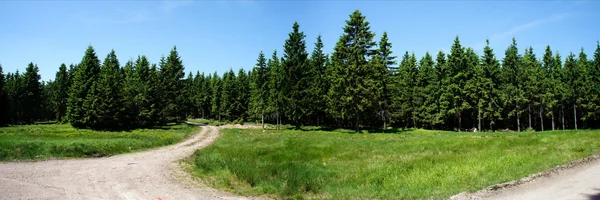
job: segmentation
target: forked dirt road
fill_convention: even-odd
[[[211,144],[218,136],[218,129],[213,126],[204,126],[201,132],[193,136],[184,142],[148,151],[113,156],[95,159],[53,160],[34,162],[24,162],[0,163],[0,199],[143,199],[147,200],[156,199],[179,199],[183,200],[192,199],[246,199],[241,197],[215,190],[196,182],[181,169],[177,161],[191,155],[196,150]]]

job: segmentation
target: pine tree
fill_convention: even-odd
[[[176,47],[174,47],[164,62],[161,62],[160,69],[160,84],[162,96],[162,104],[163,108],[162,113],[163,117],[169,122],[180,122],[186,119],[184,108],[186,100],[185,93],[184,94],[185,87],[183,78],[185,77],[184,68],[181,58],[178,54]]]
[[[6,81],[5,75],[2,68],[2,65],[0,65],[0,127],[8,124],[9,116],[9,105],[7,92]]]
[[[284,88],[286,114],[288,119],[296,122],[296,126],[300,126],[299,121],[309,114],[305,106],[306,105],[310,105],[311,97],[308,85],[311,80],[311,73],[314,71],[308,70],[309,63],[308,54],[306,51],[306,45],[304,32],[300,32],[298,23],[296,21],[293,25],[293,31],[288,34],[289,38],[285,41],[282,64],[284,73]]]
[[[418,107],[416,104],[421,103],[421,99],[417,99],[418,88],[417,90],[417,80],[418,70],[417,61],[414,53],[411,55],[406,51],[398,68],[398,75],[396,78],[396,83],[399,89],[398,93],[394,96],[393,102],[397,104],[392,106],[398,111],[393,115],[397,120],[395,121],[404,123],[404,127],[409,127],[412,123],[412,127],[416,127],[418,118],[415,108]]]
[[[593,60],[589,62],[588,69],[588,76],[590,79],[588,84],[589,86],[589,94],[588,92],[589,97],[588,104],[586,107],[589,113],[585,116],[590,120],[594,120],[596,122],[593,128],[598,128],[598,120],[600,120],[600,42],[597,41],[597,46],[594,53]],[[594,124],[593,122],[589,124]]]
[[[54,83],[55,88],[54,93],[52,96],[52,102],[54,105],[56,116],[56,120],[60,122],[64,121],[66,116],[67,104],[68,97],[70,85],[69,76],[69,72],[68,72],[65,64],[63,63],[60,67],[56,75]]]
[[[447,64],[450,81],[447,87],[452,95],[451,104],[447,114],[454,115],[458,122],[458,130],[460,131],[462,127],[463,112],[471,107],[468,103],[465,94],[465,85],[469,78],[468,66],[465,61],[465,48],[461,46],[458,35],[456,37],[450,51]]]
[[[138,117],[139,111],[135,101],[136,97],[141,86],[140,79],[135,69],[134,62],[130,60],[125,65],[122,70],[123,71],[124,81],[122,92],[122,94],[124,101],[124,111],[123,116],[124,126],[127,128],[134,128],[138,126]]]
[[[434,67],[434,61],[432,56],[427,51],[425,55],[420,61],[419,64],[419,69],[417,77],[417,97],[419,100],[418,106],[420,107],[415,108],[417,114],[423,125],[427,124],[431,129],[436,123],[436,99],[431,97],[436,97],[437,84],[436,75]]]
[[[74,128],[85,128],[90,126],[90,118],[88,113],[92,108],[92,104],[96,93],[94,90],[93,84],[97,81],[100,71],[100,61],[96,55],[92,46],[89,46],[86,51],[84,56],[81,62],[76,69],[69,95],[67,114],[69,121]]]
[[[14,73],[7,73],[6,90],[7,98],[9,102],[8,107],[8,113],[9,123],[14,124],[19,124],[23,122],[23,108],[21,99],[23,99],[25,94],[23,84],[22,82],[23,76],[18,70]]]
[[[521,58],[518,52],[516,41],[513,37],[512,43],[507,49],[505,53],[505,57],[502,63],[502,68],[504,76],[504,92],[507,98],[505,105],[506,110],[508,113],[508,117],[516,117],[516,125],[517,131],[521,131],[520,116],[524,102],[524,92],[523,88],[524,78],[524,71],[521,64]]]
[[[387,32],[384,32],[381,39],[379,43],[379,48],[373,60],[374,64],[377,68],[377,80],[376,78],[378,101],[378,106],[379,114],[383,123],[383,129],[387,131],[387,126],[390,116],[390,108],[392,97],[392,93],[391,89],[394,84],[392,80],[390,69],[398,69],[392,66],[396,64],[396,56],[392,56],[392,44],[388,40]]]
[[[163,120],[160,118],[166,116],[159,113],[166,110],[160,107],[161,97],[157,90],[160,82],[166,79],[159,79],[159,73],[156,65],[151,65],[146,56],[139,56],[135,63],[134,70],[135,76],[139,81],[137,86],[136,95],[134,99],[135,105],[137,109],[137,125],[140,127],[151,127],[156,125]],[[179,92],[183,93],[182,83],[179,87]],[[185,117],[178,113],[177,117]],[[179,98],[179,102],[183,102],[183,100]],[[177,109],[181,109],[181,107],[177,105]],[[186,118],[179,118],[179,120],[183,120]],[[166,106],[170,104],[162,104]],[[170,93],[171,95],[177,93]],[[168,94],[168,92],[162,91]]]
[[[98,93],[95,100],[99,103],[96,105],[95,110],[96,117],[93,117],[98,121],[92,122],[91,126],[93,129],[106,130],[114,130],[123,129],[126,125],[124,121],[125,107],[124,99],[122,89],[123,78],[120,72],[120,64],[114,50],[112,50],[105,59],[100,71],[100,75],[97,83],[95,86]]]
[[[42,87],[40,81],[39,70],[37,66],[32,63],[30,63],[27,67],[22,80],[23,81],[22,86],[24,87],[22,99],[18,99],[23,102],[21,104],[23,107],[24,121],[27,123],[32,123],[37,120],[41,119],[41,115],[42,109],[41,105],[42,103]]]
[[[441,125],[443,129],[446,129],[446,120],[449,116],[448,111],[450,110],[453,97],[450,88],[449,90],[450,80],[451,80],[448,74],[449,69],[447,64],[446,55],[443,51],[439,51],[436,57],[436,63],[435,67],[436,71],[436,85],[437,89],[433,98],[436,103],[436,115],[434,120],[436,125]]]
[[[205,75],[204,81],[202,85],[201,94],[201,100],[202,118],[210,118],[211,114],[212,106],[211,102],[212,100],[212,89],[211,85],[212,81],[212,76],[210,73]]]
[[[324,96],[327,89],[324,76],[325,74],[325,66],[327,58],[323,51],[323,44],[322,40],[321,35],[318,35],[315,46],[310,58],[310,63],[307,75],[305,76],[310,77],[310,81],[308,83],[308,87],[310,87],[307,98],[309,103],[308,114],[313,121],[316,120],[316,125],[320,125],[321,122],[325,113],[326,102]],[[270,60],[277,63],[276,56]],[[274,67],[270,67],[272,71]],[[273,65],[274,63],[270,63]]]
[[[279,131],[281,120],[281,113],[283,110],[284,101],[283,86],[284,82],[283,78],[284,72],[282,67],[277,56],[277,52],[274,51],[271,58],[268,63],[270,69],[268,76],[268,87],[269,91],[268,102],[269,112],[274,113],[274,117],[276,121],[277,126],[276,127]]]
[[[243,68],[240,68],[236,79],[235,86],[237,92],[236,92],[234,108],[234,114],[238,117],[238,121],[242,122],[246,121],[247,117],[247,113],[249,101],[250,82],[249,81],[248,75],[244,70]]]
[[[194,106],[193,115],[196,118],[204,118],[203,101],[204,96],[203,91],[207,88],[204,88],[205,77],[204,73],[200,73],[198,70],[193,80],[193,86],[192,86],[194,91],[191,97],[191,102]]]
[[[328,105],[330,114],[334,117],[343,120],[353,120],[356,131],[360,131],[361,117],[373,110],[377,102],[376,95],[374,95],[375,88],[376,72],[375,68],[369,65],[369,59],[377,52],[372,48],[376,45],[373,41],[375,34],[371,32],[369,24],[360,11],[356,10],[351,14],[349,19],[343,29],[344,33],[336,44],[332,58],[333,65],[330,74],[330,88],[328,92]]]
[[[252,75],[250,77],[251,81],[250,86],[250,93],[249,112],[251,117],[255,119],[260,118],[261,120],[262,127],[264,130],[264,119],[265,109],[267,104],[268,90],[267,92],[268,74],[269,72],[265,57],[262,51],[259,54],[256,65],[253,69]]]
[[[479,57],[472,48],[467,48],[464,57],[464,61],[467,67],[466,72],[465,71],[467,81],[464,87],[464,94],[467,99],[466,101],[472,111],[472,119],[478,121],[473,123],[473,128],[477,123],[477,130],[481,130],[484,116],[484,107],[487,103],[487,92],[485,85],[484,71],[479,59]]]
[[[211,80],[211,88],[212,93],[211,102],[211,111],[213,118],[217,118],[220,122],[221,120],[221,92],[222,92],[221,85],[221,79],[217,74],[215,71]]]
[[[492,48],[489,45],[489,40],[486,40],[486,45],[484,48],[484,54],[481,59],[481,64],[483,73],[482,76],[481,83],[486,94],[483,98],[487,104],[482,106],[484,106],[483,113],[483,119],[488,121],[489,125],[489,130],[494,131],[496,123],[502,119],[502,101],[503,103],[501,87],[503,83],[500,77],[500,66],[499,62],[496,58]]]
[[[235,94],[236,90],[235,85],[236,87],[235,80],[235,75],[232,69],[231,69],[225,73],[224,74],[221,83],[222,90],[221,95],[221,109],[223,117],[227,120],[230,121],[234,120],[236,116],[234,115],[235,103],[234,105],[235,99]]]

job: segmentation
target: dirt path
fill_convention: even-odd
[[[557,199],[580,200],[600,200],[600,155],[597,155],[583,159],[537,174],[531,176],[518,181],[514,181],[511,183],[505,183],[500,189],[496,190],[491,187],[472,194],[462,193],[451,198],[452,199],[479,199],[502,200],[517,200],[542,199],[546,200]]]
[[[148,200],[153,199],[243,199],[245,198],[218,191],[202,185],[183,172],[177,161],[189,156],[196,150],[212,143],[218,136],[218,129],[213,126],[205,126],[200,133],[181,143],[149,151],[127,154],[95,159],[55,160],[32,162],[0,163],[0,199],[144,199]]]

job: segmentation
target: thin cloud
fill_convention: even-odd
[[[118,10],[114,13],[105,15],[90,15],[89,13],[81,14],[76,18],[83,23],[96,25],[99,24],[128,24],[142,22],[148,20],[148,12],[142,10],[134,11],[122,11]]]
[[[534,28],[541,25],[546,24],[557,21],[567,18],[572,14],[570,13],[561,13],[544,18],[535,20],[528,23],[517,26],[503,32],[497,33],[488,38],[490,41],[494,41],[504,39],[511,37],[512,37],[518,33]],[[485,42],[481,42],[476,45],[474,45],[475,50],[479,50],[481,49],[485,46]]]

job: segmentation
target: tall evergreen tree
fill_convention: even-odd
[[[2,68],[2,65],[0,65],[0,126],[4,126],[8,124],[9,114],[9,105],[7,92],[6,81],[5,75]]]
[[[437,83],[433,57],[427,51],[425,55],[420,61],[419,64],[419,69],[417,77],[417,92],[419,107],[415,108],[419,118],[423,125],[428,125],[431,129],[436,123],[436,99],[430,97],[436,97],[435,93],[437,88]]]
[[[183,79],[185,75],[182,61],[175,46],[174,46],[169,55],[164,62],[161,62],[160,71],[160,82],[162,98],[161,97],[163,107],[162,114],[165,119],[169,122],[180,122],[186,119],[184,108],[186,100],[184,89],[184,81]]]
[[[105,59],[100,71],[100,75],[97,83],[95,86],[98,93],[95,100],[98,102],[96,107],[94,107],[97,121],[91,123],[92,129],[109,130],[123,129],[126,125],[123,115],[125,114],[125,104],[122,90],[123,78],[120,72],[120,64],[114,50],[112,50]]]
[[[524,76],[525,76],[523,80],[524,102],[523,102],[526,107],[528,115],[528,128],[532,129],[533,125],[532,116],[534,116],[536,108],[540,107],[541,102],[542,98],[541,76],[541,66],[536,57],[531,46],[525,52],[522,61],[522,65]],[[543,129],[543,122],[542,125],[541,129]]]
[[[396,76],[396,83],[399,91],[394,97],[393,102],[398,103],[392,107],[397,111],[393,116],[397,119],[396,121],[404,124],[404,127],[409,127],[412,123],[412,127],[416,127],[419,118],[416,113],[415,108],[419,106],[416,105],[421,103],[421,100],[417,98],[417,80],[418,70],[417,61],[414,53],[411,55],[406,51],[398,68],[398,76]]]
[[[454,115],[458,122],[458,130],[462,129],[463,112],[471,108],[466,98],[465,92],[465,85],[469,78],[469,74],[468,67],[465,61],[465,48],[461,46],[460,41],[458,36],[456,36],[448,57],[448,64],[447,62],[450,83],[447,86],[447,88],[452,95],[451,104],[447,114]]]
[[[289,38],[285,41],[282,64],[283,68],[285,81],[284,88],[286,111],[287,118],[296,122],[296,125],[299,125],[299,121],[308,115],[309,110],[304,107],[304,105],[312,105],[311,100],[310,89],[308,85],[311,81],[311,74],[315,70],[309,70],[309,65],[308,54],[306,50],[306,45],[304,32],[299,31],[299,26],[296,21],[293,25],[293,31],[288,34]]]
[[[37,120],[41,119],[41,115],[42,109],[41,105],[42,103],[42,87],[40,81],[39,70],[37,66],[32,63],[30,63],[27,67],[22,79],[23,83],[24,91],[23,99],[19,99],[22,103],[24,115],[24,119],[26,123],[32,123]]]
[[[376,68],[377,75],[376,83],[378,99],[378,106],[379,114],[383,123],[383,129],[386,130],[387,126],[390,116],[390,108],[392,97],[392,93],[391,89],[394,84],[392,80],[390,69],[398,69],[393,65],[396,65],[396,56],[392,56],[392,45],[387,36],[387,32],[384,32],[380,41],[379,42],[379,48],[376,55],[374,57],[373,61]]]
[[[283,84],[284,86],[284,73],[283,68],[280,63],[279,59],[277,56],[277,51],[274,51],[271,58],[268,63],[270,69],[268,76],[268,87],[269,91],[268,102],[269,112],[274,114],[274,117],[276,121],[277,126],[276,127],[279,131],[281,120],[281,112],[283,111],[284,101]]]
[[[63,63],[60,67],[56,75],[54,83],[55,88],[54,93],[52,96],[56,115],[56,119],[60,122],[64,121],[66,116],[68,95],[70,87],[71,87],[69,77],[69,73],[65,64]]]
[[[265,57],[262,51],[258,55],[257,63],[253,70],[251,78],[250,89],[251,94],[250,97],[250,102],[249,108],[250,116],[255,119],[260,118],[261,120],[262,127],[264,130],[264,121],[265,109],[267,104],[268,90],[267,92],[268,74],[269,72]]]
[[[236,78],[235,85],[236,92],[234,108],[234,113],[238,120],[242,122],[246,121],[247,117],[246,115],[247,113],[249,101],[250,82],[249,81],[248,75],[244,70],[243,68],[239,68],[238,74]]]
[[[87,112],[92,109],[92,104],[96,93],[94,90],[93,84],[97,81],[100,71],[100,62],[92,46],[89,46],[86,51],[84,56],[81,62],[76,69],[69,95],[67,114],[69,121],[74,128],[85,128],[90,126],[90,118]]]
[[[235,84],[236,79],[235,74],[231,68],[230,70],[225,73],[224,73],[221,84],[222,89],[221,96],[221,107],[222,115],[228,120],[233,120],[237,117],[234,114],[235,106],[236,94],[235,96],[236,91]]]
[[[211,99],[211,113],[213,118],[217,118],[220,122],[221,120],[221,116],[222,112],[221,105],[221,94],[222,90],[221,85],[221,78],[216,74],[216,71],[211,79],[211,92],[212,90]]]
[[[316,125],[320,125],[320,121],[322,120],[325,115],[325,111],[326,103],[324,96],[326,92],[326,81],[324,77],[327,58],[323,51],[323,44],[321,36],[319,34],[313,51],[310,58],[309,70],[308,68],[306,75],[308,87],[309,87],[306,99],[309,106],[307,113],[313,122],[316,121]],[[272,62],[276,62],[275,58],[271,59]],[[273,70],[272,66],[271,68],[272,72]]]
[[[465,84],[464,93],[467,99],[466,101],[469,105],[469,107],[472,111],[472,119],[477,122],[473,122],[473,128],[476,124],[478,130],[481,130],[484,116],[484,106],[487,105],[487,89],[484,84],[486,81],[483,68],[480,62],[479,57],[472,48],[467,48],[465,52],[464,61],[467,67],[466,72],[466,78],[467,82]]]
[[[483,119],[488,121],[489,125],[489,128],[492,132],[495,128],[494,127],[498,121],[502,119],[502,92],[501,90],[502,80],[500,77],[500,66],[499,62],[496,58],[492,48],[489,45],[489,40],[486,40],[486,45],[484,48],[484,54],[481,59],[481,64],[483,73],[481,81],[485,91],[487,95],[483,98],[488,105],[484,105],[483,115]]]
[[[330,114],[334,117],[344,120],[353,120],[357,132],[360,129],[361,117],[370,112],[377,103],[376,95],[372,95],[375,90],[375,80],[378,79],[375,68],[369,65],[369,59],[377,52],[373,49],[376,44],[372,39],[376,36],[370,29],[370,23],[364,19],[367,19],[360,11],[356,10],[350,15],[350,19],[346,20],[346,24],[343,29],[344,33],[336,44],[332,58],[333,65],[330,75],[330,88],[328,94],[328,105]]]
[[[524,71],[521,64],[521,58],[518,52],[516,41],[513,37],[512,43],[505,52],[505,57],[502,63],[502,68],[504,76],[504,92],[507,98],[505,105],[506,110],[508,113],[508,117],[516,117],[516,125],[517,131],[521,130],[520,116],[524,102],[524,92],[523,88],[524,78]]]

